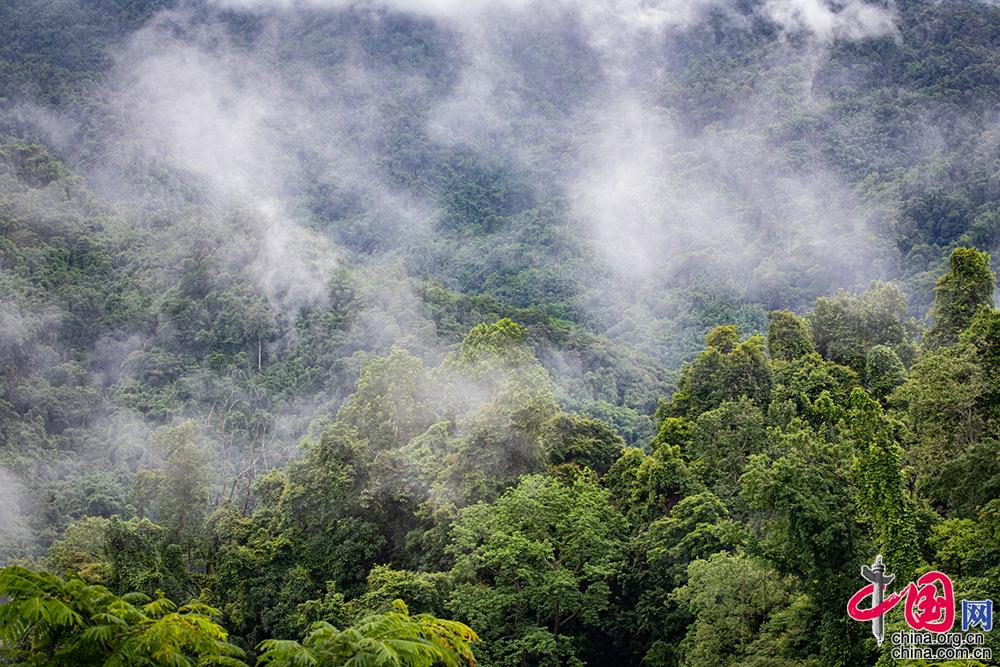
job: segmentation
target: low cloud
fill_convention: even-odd
[[[894,13],[882,6],[860,0],[835,1],[829,0],[767,0],[764,6],[765,15],[786,30],[793,32],[805,32],[813,35],[822,42],[831,42],[837,39],[857,40],[897,35],[897,31]]]
[[[0,566],[5,565],[10,558],[26,554],[27,549],[34,541],[34,537],[23,512],[23,505],[25,501],[24,488],[21,482],[10,472],[0,468]]]

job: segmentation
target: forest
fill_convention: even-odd
[[[9,0],[0,4],[0,665],[468,667],[644,666],[651,667],[984,667],[994,659],[896,660],[889,636],[909,629],[900,607],[885,615],[885,644],[846,612],[877,554],[900,587],[933,570],[950,575],[956,600],[1000,600],[1000,313],[991,255],[1000,243],[1000,9],[994,0],[357,0]],[[983,646],[1000,656],[1000,640],[984,630]]]

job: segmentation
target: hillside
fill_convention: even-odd
[[[901,584],[932,568],[949,572],[968,599],[997,598],[998,405],[993,368],[1000,337],[990,261],[1000,230],[1000,6],[991,0],[548,0],[544,2],[419,0],[9,0],[0,10],[0,561],[103,587],[124,601],[134,592],[209,605],[188,610],[208,634],[227,628],[235,661],[282,663],[269,639],[305,640],[313,622],[367,629],[384,623],[453,652],[427,659],[486,665],[863,665],[891,664],[866,627],[842,613],[862,566],[881,553]],[[0,614],[0,664],[101,664],[110,640],[67,648],[11,611]],[[29,600],[40,585],[100,616],[74,585],[12,569],[0,570],[0,596]],[[176,654],[208,660],[195,637]],[[442,618],[464,623],[434,635]]]

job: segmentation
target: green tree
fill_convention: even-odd
[[[338,421],[355,429],[371,446],[375,451],[402,446],[427,429],[435,420],[433,408],[435,398],[431,393],[432,385],[423,361],[419,357],[394,346],[386,357],[369,357],[362,365],[354,393],[349,396],[339,410],[337,416]]]
[[[47,568],[62,576],[75,575],[91,584],[105,584],[111,576],[111,566],[105,555],[106,532],[110,521],[101,517],[86,517],[67,526],[62,538],[51,545],[45,558]]]
[[[742,542],[740,527],[730,516],[725,504],[711,492],[703,492],[685,498],[675,505],[668,516],[655,520],[636,535],[631,544],[632,560],[635,564],[624,577],[627,595],[634,598],[634,622],[629,629],[634,638],[629,641],[629,647],[639,654],[635,657],[650,665],[673,665],[677,647],[691,622],[687,601],[678,602],[675,590],[688,582],[688,565],[696,560],[710,557],[713,553],[735,550]]]
[[[458,357],[460,362],[466,365],[476,366],[477,362],[486,361],[488,365],[493,365],[498,358],[508,365],[515,365],[532,361],[534,356],[527,345],[527,329],[507,318],[492,323],[482,323],[472,328],[464,339]]]
[[[851,389],[861,384],[858,375],[850,368],[824,359],[817,353],[810,353],[792,361],[775,360],[772,365],[774,381],[769,416],[776,417],[785,403],[793,406],[792,416],[797,416],[809,422],[814,428],[830,430],[832,424],[842,419]]]
[[[523,660],[536,664],[562,664],[576,659],[581,647],[572,637],[587,634],[593,641],[606,625],[614,580],[620,570],[625,552],[625,523],[620,513],[609,503],[609,496],[590,475],[582,474],[570,483],[539,475],[526,477],[491,505],[481,503],[463,509],[452,530],[452,542],[449,549],[456,561],[451,573],[456,582],[449,607],[483,631],[482,656],[492,664],[506,664]]]
[[[126,521],[113,516],[105,528],[103,539],[102,559],[108,563],[107,577],[104,582],[110,589],[122,595],[135,590],[151,596],[160,589],[169,595],[180,598],[191,595],[193,589],[181,545],[170,542],[168,530],[145,519],[134,518]]]
[[[921,478],[920,490],[922,498],[929,500],[947,517],[974,517],[978,510],[994,499],[1000,497],[1000,441],[993,438],[985,438],[964,449],[957,455],[944,460],[936,471]]]
[[[259,505],[249,518],[231,506],[222,506],[208,522],[214,547],[209,560],[216,583],[211,601],[221,608],[234,631],[256,643],[268,637],[293,635],[301,630],[297,625],[297,605],[319,597],[332,581],[345,595],[356,595],[364,589],[365,575],[383,548],[386,539],[362,506],[368,470],[365,445],[351,429],[329,422],[317,426],[319,433],[302,441],[303,457],[256,480],[254,489]]]
[[[521,476],[544,471],[546,453],[541,440],[542,431],[547,421],[559,413],[552,381],[546,370],[539,364],[526,340],[526,330],[507,319],[491,324],[482,324],[473,328],[466,337],[458,354],[450,356],[438,374],[450,397],[448,410],[458,430],[463,436],[442,478],[457,502],[465,503],[494,498]]]
[[[967,327],[960,335],[959,345],[971,351],[980,369],[985,391],[979,400],[978,411],[990,424],[1000,422],[1000,311],[984,307],[978,310]]]
[[[767,337],[767,349],[772,359],[779,359],[789,361],[815,351],[815,345],[812,339],[808,322],[789,311],[771,311],[768,316],[769,322]]]
[[[606,473],[620,455],[625,445],[624,440],[607,424],[598,420],[567,413],[562,413],[550,419],[542,428],[541,439],[546,452],[549,464],[553,466],[574,466],[591,468],[600,474]]]
[[[824,442],[808,429],[802,429],[783,441],[788,451],[772,461],[763,455],[753,456],[740,482],[741,494],[753,512],[751,525],[757,528],[761,546],[766,554],[783,570],[796,574],[820,587],[826,575],[838,572],[850,561],[857,536],[854,530],[854,500],[849,483],[850,460],[839,445]]]
[[[366,588],[364,593],[350,601],[349,606],[355,616],[392,611],[394,600],[401,599],[409,600],[408,606],[421,611],[438,615],[444,613],[451,582],[447,573],[400,570],[387,565],[375,565],[368,574]]]
[[[914,465],[917,488],[925,489],[932,485],[943,465],[959,456],[986,434],[987,420],[981,409],[983,398],[989,390],[973,350],[967,347],[957,346],[929,352],[921,356],[910,370],[907,381],[891,396],[892,404],[903,409],[907,428],[907,455]]]
[[[997,278],[990,268],[990,258],[988,254],[972,248],[959,247],[952,251],[949,260],[949,270],[938,279],[935,288],[935,301],[930,313],[935,322],[925,337],[926,345],[931,349],[948,346],[957,342],[959,335],[967,326],[980,307],[992,307],[992,300]]]
[[[234,285],[222,290],[213,290],[204,296],[201,302],[208,312],[206,326],[195,333],[194,339],[205,347],[207,352],[206,363],[212,367],[222,367],[237,360],[237,354],[243,359],[251,360],[248,365],[258,371],[262,370],[265,352],[264,344],[275,338],[280,331],[273,311],[265,299],[253,293],[245,285]]]
[[[982,507],[973,518],[947,519],[932,526],[929,542],[934,551],[935,563],[945,568],[945,572],[952,572],[963,581],[978,578],[987,579],[983,583],[995,593],[999,587],[997,577],[1000,571],[1000,503],[996,498]]]
[[[953,518],[938,522],[931,529],[928,542],[933,551],[933,564],[939,569],[952,575],[956,586],[955,594],[958,599],[997,599],[1000,595],[1000,512],[1000,501],[993,499],[982,507],[972,518]],[[993,633],[985,633],[985,646],[992,648],[995,656],[1000,647],[1000,643]]]
[[[906,299],[896,286],[875,280],[865,292],[854,294],[842,291],[832,298],[818,298],[809,319],[817,351],[826,359],[849,367],[859,374],[864,372],[866,351],[874,345],[880,344],[890,347],[907,366],[911,363],[915,354],[915,347],[912,340],[916,327],[909,316]]]
[[[683,367],[677,390],[668,403],[662,404],[657,413],[657,418],[676,417],[694,417],[703,412],[717,407],[726,400],[734,400],[743,395],[762,407],[767,406],[770,400],[772,378],[768,361],[764,352],[764,338],[755,335],[740,343],[736,326],[717,326],[705,336],[706,348],[690,363]]]
[[[754,544],[780,572],[794,575],[802,582],[803,590],[814,599],[848,599],[856,588],[855,573],[861,562],[857,548],[861,538],[856,525],[856,498],[851,479],[851,456],[843,444],[827,442],[811,430],[801,426],[785,436],[778,447],[786,452],[772,460],[761,454],[752,458],[740,482],[741,495],[751,511],[749,525],[755,537]],[[820,608],[816,632],[825,664],[844,667],[863,663],[867,658],[861,632],[839,608]]]
[[[116,596],[103,587],[86,583],[79,579],[63,580],[49,573],[37,573],[14,565],[0,569],[0,596],[8,599],[0,607],[0,660],[6,664],[45,667],[71,666],[78,667],[130,667],[134,666],[191,667],[210,664],[245,667],[242,650],[227,642],[227,632],[215,622],[219,612],[195,601],[179,607],[167,598],[150,599],[140,594]]]
[[[319,665],[361,667],[387,667],[397,665],[412,667],[463,667],[476,664],[470,644],[479,639],[470,628],[459,622],[437,618],[429,614],[411,615],[402,600],[395,600],[392,611],[366,616],[351,626],[341,630],[325,622],[316,623],[301,643],[291,640],[267,640],[261,643],[259,664],[275,667],[295,667],[301,665]]]
[[[907,427],[907,453],[916,476],[915,487],[939,510],[968,517],[991,498],[990,490],[996,487],[997,464],[994,454],[996,444],[990,434],[1000,421],[1000,382],[997,378],[1000,367],[1000,312],[984,307],[978,310],[956,345],[927,352],[915,364],[907,380],[891,397],[894,405],[903,408]]]
[[[915,521],[916,507],[907,494],[906,484],[901,467],[901,449],[893,436],[893,423],[888,419],[879,403],[867,395],[863,389],[857,388],[852,392],[849,418],[850,434],[854,455],[853,469],[857,490],[859,516],[872,533],[877,550],[884,555],[889,570],[897,573],[901,581],[909,581],[920,563],[919,545]]]
[[[682,449],[689,461],[690,470],[716,494],[731,503],[736,495],[739,479],[750,456],[764,452],[766,445],[766,424],[762,410],[745,396],[737,400],[725,402],[715,409],[701,414],[694,420],[687,447]]]
[[[655,429],[651,417],[631,407],[615,405],[604,400],[588,401],[579,407],[579,412],[584,415],[598,419],[612,426],[625,440],[631,446],[644,446],[655,434]]]
[[[777,667],[795,667],[811,664],[830,664],[819,662],[815,643],[808,631],[813,610],[808,598],[797,591],[794,579],[776,571],[768,564],[745,555],[718,553],[706,559],[693,562],[689,568],[688,583],[674,592],[678,603],[688,609],[694,619],[681,646],[680,666],[699,667],[767,665]]]
[[[163,458],[161,466],[136,477],[133,486],[133,495],[140,507],[149,507],[154,518],[158,519],[168,531],[170,540],[184,546],[190,559],[194,548],[200,544],[204,519],[208,509],[209,487],[212,477],[211,458],[197,424],[189,420],[177,426],[162,426],[153,433],[152,446]]]
[[[459,448],[460,440],[450,434],[450,422],[438,422],[401,448],[379,451],[369,468],[368,481],[364,492],[370,499],[369,504],[376,520],[387,539],[387,546],[394,562],[417,563],[422,556],[431,556],[431,553],[417,553],[406,548],[407,541],[412,535],[428,529],[433,530],[433,522],[427,521],[421,508],[427,504],[437,502],[448,494],[442,491],[441,476],[447,467],[449,459]]]
[[[872,396],[881,401],[885,401],[890,393],[905,382],[907,375],[906,370],[896,353],[889,347],[882,345],[875,345],[867,351],[864,372],[864,383],[866,388]]]
[[[703,485],[692,473],[683,459],[679,445],[657,444],[650,455],[636,448],[627,448],[606,475],[605,481],[610,492],[612,501],[634,525],[645,524],[664,516],[686,496],[703,490]]]
[[[304,456],[288,466],[286,480],[274,480],[280,485],[273,488],[274,502],[261,508],[260,521],[266,521],[272,535],[287,533],[293,539],[300,561],[319,581],[334,580],[348,592],[361,590],[370,563],[384,542],[376,526],[366,520],[360,506],[368,479],[368,452],[355,432],[338,424],[323,428],[317,438],[308,438],[303,442]]]

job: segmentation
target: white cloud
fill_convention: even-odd
[[[24,488],[20,481],[12,474],[0,467],[0,559],[9,554],[14,553],[33,542],[33,534],[22,512],[21,507],[24,497]],[[1,560],[0,566],[6,564]]]
[[[857,40],[895,35],[897,31],[894,14],[886,8],[861,0],[768,0],[764,6],[764,14],[788,31],[810,33],[823,42],[831,42],[837,39]]]

